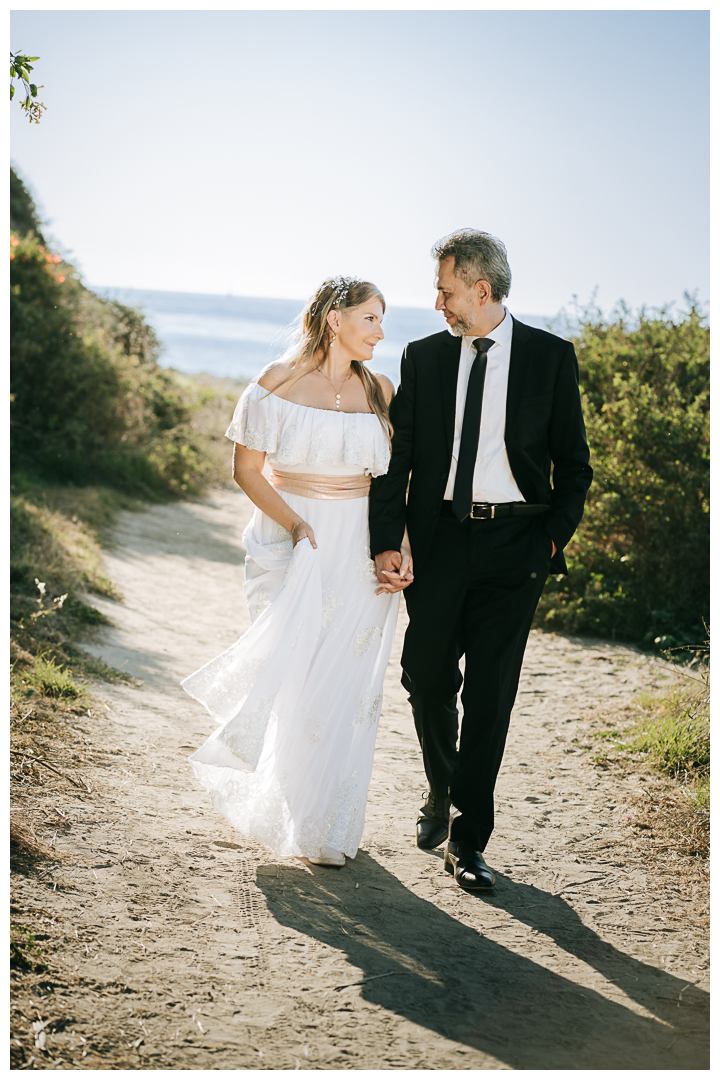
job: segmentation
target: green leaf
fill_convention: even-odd
[[[30,84],[30,91],[33,97],[37,96],[37,86],[34,84]]]
[[[15,91],[15,87],[12,84],[10,87],[10,100],[12,100],[14,96]]]

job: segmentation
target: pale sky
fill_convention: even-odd
[[[306,297],[328,274],[357,274],[375,281],[391,303],[428,307],[434,300],[430,247],[436,239],[463,225],[488,230],[505,241],[514,278],[509,307],[518,312],[553,315],[576,294],[585,303],[595,288],[606,311],[621,298],[633,306],[680,301],[686,289],[708,298],[709,106],[709,14],[705,11],[25,11],[12,14],[11,47],[40,57],[35,70],[47,111],[38,127],[12,109],[12,160],[37,196],[54,236],[92,284],[271,297]]]

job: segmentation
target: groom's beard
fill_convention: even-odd
[[[472,324],[465,321],[458,315],[456,315],[456,323],[447,327],[453,336],[461,337],[472,332]]]

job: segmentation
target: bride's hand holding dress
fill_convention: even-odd
[[[266,461],[266,452],[256,449],[250,449],[239,442],[235,442],[233,456],[233,477],[237,483],[259,509],[289,533],[292,539],[293,547],[304,537],[308,538],[313,548],[317,547],[312,527],[295,513],[263,475]],[[265,389],[275,381],[260,376],[257,383]]]

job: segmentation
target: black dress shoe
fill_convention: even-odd
[[[421,808],[416,826],[416,838],[417,846],[424,850],[430,850],[436,848],[448,838],[449,830],[449,821],[450,799],[440,800],[431,794],[427,799],[426,804]]]
[[[453,875],[457,884],[466,891],[479,891],[493,888],[496,879],[493,871],[487,866],[480,851],[475,848],[472,842],[451,840],[448,844],[445,854],[444,863],[444,870]]]

